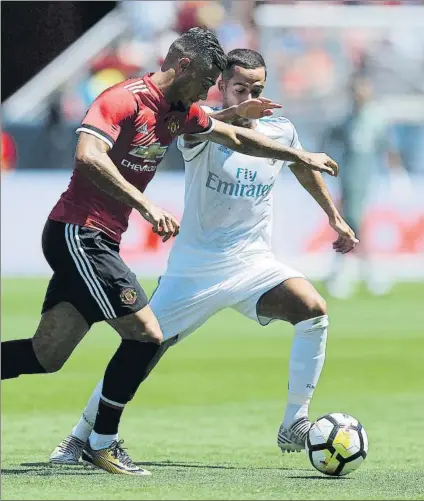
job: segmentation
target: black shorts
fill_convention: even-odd
[[[136,312],[148,304],[147,296],[140,285],[135,275],[122,260],[119,254],[119,244],[100,231],[95,229],[67,223],[58,222],[48,219],[45,225],[42,237],[42,246],[44,255],[54,272],[49,284],[42,309],[42,314],[57,304],[64,301],[71,303],[84,317],[90,326],[95,322],[121,317]]]

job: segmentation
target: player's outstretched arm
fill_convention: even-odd
[[[259,97],[259,98],[247,100],[238,105],[234,105],[224,109],[215,111],[204,111],[211,117],[219,121],[230,123],[237,118],[257,119],[273,115],[273,109],[283,108],[281,104],[275,103],[270,99],[263,97]]]
[[[313,171],[297,164],[291,164],[290,168],[299,182],[312,196],[328,216],[330,218],[338,214],[338,211],[334,203],[326,185],[322,175],[318,172]]]
[[[106,142],[90,134],[81,131],[75,154],[76,168],[79,171],[96,186],[113,198],[126,205],[139,211],[143,218],[152,224],[154,231],[163,237],[163,241],[167,240],[172,236],[177,236],[179,229],[179,223],[172,215],[161,209],[154,204],[139,190],[124,178],[107,154],[110,148]]]
[[[293,162],[319,172],[325,172],[333,176],[337,176],[338,172],[338,166],[336,162],[324,153],[312,153],[288,147],[253,130],[235,126],[216,120],[214,129],[207,134],[207,139],[211,141],[224,145],[235,151],[252,156],[261,157],[286,161]]]
[[[358,242],[354,232],[344,220],[337,209],[328,190],[322,175],[318,172],[313,171],[301,165],[292,164],[290,168],[299,182],[312,196],[328,216],[330,226],[337,232],[339,236],[332,246],[336,252],[345,253],[353,249]]]
[[[257,119],[268,116],[272,116],[274,109],[283,107],[282,105],[273,102],[269,99],[262,97],[255,99],[247,100],[237,105],[230,106],[230,107],[215,111],[208,107],[202,107],[203,111],[210,117],[223,122],[230,123],[238,118]],[[208,135],[203,136],[197,135],[186,135],[184,137],[186,147],[190,148],[208,140]]]

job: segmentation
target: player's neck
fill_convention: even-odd
[[[155,84],[162,93],[167,101],[170,103],[176,100],[170,91],[173,83],[175,80],[175,71],[172,69],[170,69],[166,71],[159,71],[154,73],[151,77],[152,82]]]

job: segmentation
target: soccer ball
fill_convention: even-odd
[[[323,416],[314,422],[308,433],[306,441],[306,451],[313,466],[319,471],[327,475],[336,476],[341,476],[346,475],[357,469],[366,458],[368,451],[368,439],[366,431],[360,423],[353,417],[347,414],[341,413],[332,413]]]

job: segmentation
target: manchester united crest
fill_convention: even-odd
[[[167,128],[168,126],[168,130],[172,136],[175,136],[180,128],[180,124],[178,119],[174,116],[173,116],[169,119],[168,123]]]
[[[133,288],[127,288],[123,289],[120,295],[121,300],[123,304],[131,305],[135,303],[137,298],[137,291]]]

